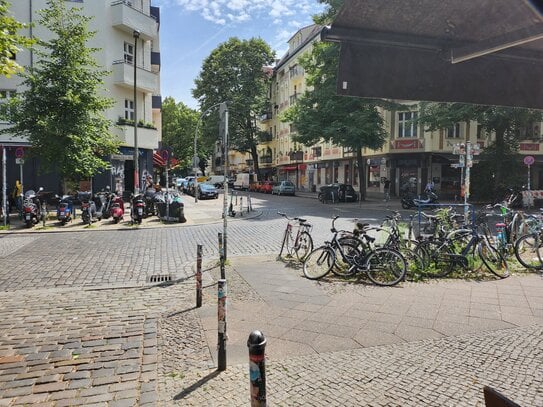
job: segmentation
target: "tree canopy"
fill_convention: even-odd
[[[17,33],[28,25],[19,22],[8,14],[9,4],[6,0],[0,0],[0,75],[8,77],[22,71],[22,67],[16,62],[16,54],[21,51],[22,48],[31,46],[33,41]]]
[[[41,10],[40,23],[51,32],[51,40],[38,40],[35,52],[38,56],[34,65],[24,73],[24,90],[11,100],[9,111],[9,119],[13,124],[6,132],[26,136],[31,143],[33,154],[40,157],[42,170],[57,170],[64,179],[88,178],[106,168],[108,164],[103,157],[117,151],[118,143],[110,131],[111,122],[103,116],[103,111],[114,105],[112,100],[99,95],[99,89],[103,83],[102,78],[108,73],[99,67],[93,56],[96,49],[87,47],[87,42],[95,35],[87,29],[90,18],[82,15],[79,8],[66,6],[64,0],[48,0],[46,9]]]
[[[262,39],[254,38],[247,40],[241,40],[234,37],[221,44],[205,59],[199,76],[195,81],[193,96],[199,101],[200,107],[203,112],[215,105],[227,101],[229,113],[229,148],[243,152],[250,152],[254,163],[255,171],[258,172],[258,156],[256,148],[259,142],[260,131],[257,126],[257,118],[265,109],[270,78],[264,67],[270,65],[274,59],[274,55],[269,46]],[[218,115],[217,110],[202,120],[206,123],[201,127],[208,146],[213,145],[217,139],[218,129]]]

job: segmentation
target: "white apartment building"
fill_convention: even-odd
[[[111,170],[94,177],[94,191],[108,185],[113,189],[121,192],[134,190],[134,129],[133,120],[136,114],[138,123],[137,136],[140,175],[152,174],[152,156],[161,139],[160,53],[159,31],[160,21],[159,8],[151,6],[151,0],[67,0],[66,4],[82,8],[82,14],[93,17],[88,28],[97,33],[87,46],[100,49],[93,55],[99,65],[112,73],[104,78],[104,95],[115,100],[115,105],[104,114],[114,125],[110,131],[118,137],[121,144],[120,153],[111,156]],[[46,7],[46,0],[12,0],[10,10],[14,18],[23,23],[35,23],[33,27],[20,34],[46,40],[51,34],[39,24],[39,10]],[[29,147],[29,142],[20,138],[12,138],[8,135],[0,135],[0,144],[7,147],[8,164],[7,175],[9,185],[13,185],[20,173],[20,166],[15,163],[16,152]],[[23,167],[25,190],[42,186],[47,189],[55,189],[55,175],[41,176],[36,173],[39,162],[25,160]],[[0,77],[0,101],[21,89],[21,77],[14,76],[10,78]],[[21,66],[31,66],[36,63],[36,57],[28,50],[24,50],[15,56]],[[136,85],[134,88],[134,70],[136,70]],[[10,126],[7,122],[0,126]]]

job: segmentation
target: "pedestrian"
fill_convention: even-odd
[[[19,214],[19,217],[22,218],[22,208],[23,204],[22,189],[22,185],[19,180],[16,180],[15,186],[12,193],[12,197],[14,201]]]
[[[384,197],[383,201],[388,202],[390,199],[390,185],[391,183],[389,179],[385,177],[383,182],[384,186]]]

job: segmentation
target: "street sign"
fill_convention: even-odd
[[[18,159],[22,159],[24,156],[24,148],[22,147],[17,147],[15,151],[15,157]]]
[[[192,160],[192,167],[194,168],[198,168],[199,166],[200,160],[198,156],[194,156]]]
[[[167,150],[162,150],[161,152],[161,156],[163,160],[167,162],[169,158],[169,151]]]
[[[462,165],[461,167],[460,163],[454,163],[449,165],[453,168],[460,168],[464,166]]]
[[[532,156],[526,156],[523,161],[525,165],[529,166],[534,164],[535,160],[536,159]]]
[[[22,158],[16,158],[16,164],[23,165],[24,163],[24,159]]]

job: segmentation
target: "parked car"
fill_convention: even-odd
[[[260,192],[265,193],[271,194],[272,193],[272,189],[275,183],[272,181],[265,181],[261,184],[260,188]]]
[[[256,181],[249,183],[248,191],[251,192],[260,192],[260,185],[261,183],[257,181]]]
[[[282,195],[295,195],[295,188],[294,184],[290,181],[281,181],[272,187],[272,196],[273,194]]]
[[[212,199],[210,198],[217,199],[218,197],[218,192],[214,185],[203,183],[202,184],[198,184],[198,190],[199,198],[202,199]]]
[[[318,195],[318,199],[322,202],[332,201],[333,202],[358,202],[358,194],[351,185],[347,184],[337,183],[326,185],[321,187]]]

